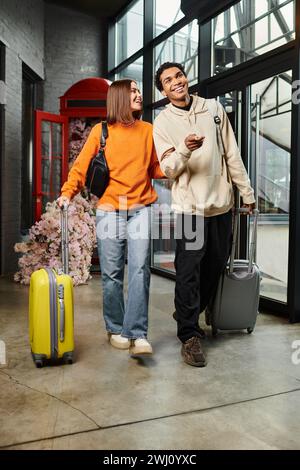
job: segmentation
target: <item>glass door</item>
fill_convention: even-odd
[[[291,141],[291,118],[292,72],[288,71],[273,76],[254,84],[249,87],[250,95],[250,114],[249,125],[251,169],[250,177],[254,185],[258,208],[260,212],[258,228],[256,261],[260,268],[262,274],[261,295],[270,299],[287,303],[288,257],[290,177]]]
[[[252,186],[255,190],[256,204],[260,212],[258,224],[257,245],[255,260],[260,268],[262,276],[261,289],[261,297],[281,305],[287,303],[288,267],[289,233],[290,168],[291,150],[291,108],[292,86],[292,71],[288,71],[274,75],[258,82],[241,87],[240,91],[218,92],[215,87],[213,93],[224,107],[232,124],[242,156],[248,170]],[[237,255],[242,258],[248,255],[247,250],[247,240],[251,236],[252,220],[246,227],[246,221],[242,219],[238,251]]]
[[[35,191],[34,195],[35,201],[35,220],[39,220],[40,216],[44,212],[46,204],[54,200],[59,196],[61,186],[67,177],[68,169],[68,132],[67,130],[68,118],[63,116],[47,113],[40,111],[36,111],[35,140]]]
[[[158,199],[152,207],[152,212],[151,235],[152,239],[151,256],[151,265],[152,269],[157,270],[161,273],[172,275],[175,275],[174,258],[175,260],[175,240],[174,236],[175,228],[175,215],[171,208],[171,191],[173,180],[154,180],[153,185],[158,195]]]

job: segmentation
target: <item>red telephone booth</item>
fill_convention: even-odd
[[[91,126],[106,117],[106,98],[110,82],[102,78],[88,78],[80,81],[70,87],[60,99],[60,114],[58,115],[37,110],[35,114],[35,190],[34,194],[35,206],[35,220],[39,220],[45,208],[47,202],[51,202],[59,196],[61,187],[68,175],[69,163],[78,153],[84,142]],[[76,139],[76,144],[72,139]]]

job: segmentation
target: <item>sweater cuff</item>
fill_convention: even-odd
[[[73,195],[71,191],[65,190],[67,191],[62,191],[61,194],[61,196],[65,196],[66,197],[70,200],[71,200]]]
[[[254,204],[256,201],[253,194],[252,195],[242,196],[243,203],[246,204]]]
[[[180,143],[177,149],[177,152],[182,156],[187,159],[190,158],[192,151],[188,149],[184,142]]]

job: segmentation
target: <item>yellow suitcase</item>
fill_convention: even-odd
[[[69,364],[73,363],[74,339],[74,320],[73,297],[73,285],[71,277],[67,274],[68,268],[67,210],[62,210],[62,247],[63,269],[64,273],[57,273],[53,270],[49,268],[41,269],[36,271],[31,275],[29,299],[29,327],[31,351],[33,359],[37,367],[41,367],[46,363],[56,361],[60,359]]]

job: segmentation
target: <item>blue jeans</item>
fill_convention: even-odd
[[[148,321],[148,310],[150,275],[150,206],[135,210],[115,212],[104,211],[97,209],[96,216],[97,243],[101,269],[103,292],[103,313],[107,331],[114,334],[119,334],[130,339],[143,338],[147,337]],[[125,260],[126,240],[128,248],[128,292],[127,301],[125,306],[123,287]]]

